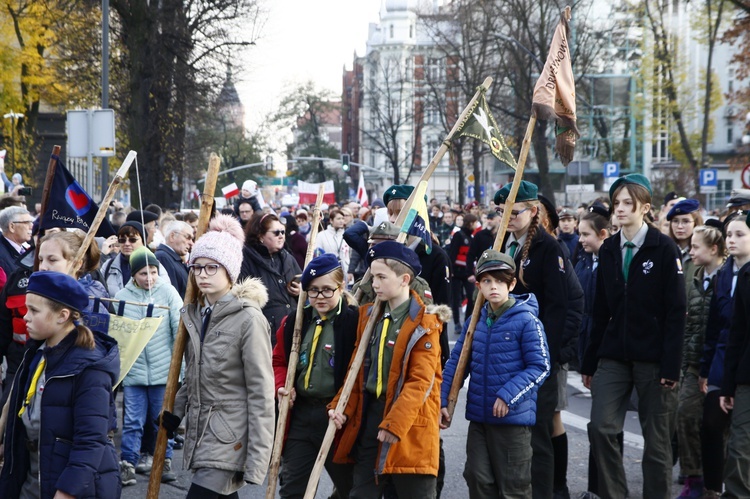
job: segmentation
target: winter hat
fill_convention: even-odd
[[[62,273],[51,271],[33,272],[28,279],[27,293],[39,295],[64,305],[78,311],[82,311],[88,306],[89,302],[88,293],[78,281],[72,277]]]
[[[337,257],[332,253],[326,253],[313,259],[312,259],[302,273],[301,280],[302,289],[307,290],[312,280],[328,274],[341,267],[341,265]]]
[[[236,282],[239,276],[243,256],[242,251],[245,239],[242,228],[238,220],[232,216],[219,214],[211,220],[208,230],[204,235],[199,238],[193,247],[190,257],[190,264],[194,263],[198,258],[209,258],[221,264],[226,270],[232,282]]]
[[[257,185],[256,181],[251,180],[247,180],[243,182],[242,186],[242,190],[246,190],[252,192],[256,189]]]
[[[146,266],[152,266],[159,267],[159,262],[153,253],[146,247],[142,246],[133,251],[129,259],[131,275],[134,275]]]

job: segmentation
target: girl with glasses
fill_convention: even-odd
[[[175,399],[174,414],[165,411],[161,416],[161,423],[172,435],[185,417],[184,467],[193,471],[192,483],[186,497],[190,499],[215,498],[239,498],[237,491],[247,483],[258,485],[264,481],[272,451],[274,426],[274,390],[269,325],[261,311],[269,296],[260,279],[238,279],[242,262],[243,232],[239,222],[233,216],[217,215],[211,222],[208,231],[196,242],[190,257],[190,278],[198,291],[196,300],[186,304],[181,313],[188,335],[185,353],[186,367],[184,381]]]
[[[276,331],[280,325],[283,318],[291,312],[296,311],[298,297],[301,289],[297,276],[301,273],[301,269],[294,257],[285,247],[286,229],[276,215],[259,213],[254,215],[246,226],[240,277],[256,277],[260,278],[268,290],[269,298],[262,311],[271,325],[271,331]],[[275,336],[270,339],[275,343]]]
[[[300,352],[294,385],[290,395],[284,388],[296,317],[296,310],[285,317],[276,334],[276,345],[273,352],[273,364],[277,391],[280,396],[291,395],[291,409],[282,459],[280,496],[284,498],[291,497],[302,497],[328,425],[327,406],[343,384],[356,339],[359,312],[352,296],[345,291],[344,271],[334,254],[324,254],[312,260],[305,269],[301,278],[302,288],[308,292],[309,305],[304,308],[301,333]],[[332,453],[329,453],[325,466],[338,492],[339,497],[348,497],[351,486],[351,466],[332,463]]]

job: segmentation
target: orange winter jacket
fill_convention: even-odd
[[[389,373],[384,414],[379,428],[387,430],[399,438],[396,444],[380,443],[377,462],[372,464],[377,474],[422,474],[437,475],[439,454],[439,427],[441,370],[439,338],[443,321],[451,315],[446,306],[432,306],[427,310],[417,294],[411,290],[412,304],[397,337]],[[360,371],[344,413],[348,419],[342,431],[333,461],[340,463],[353,462],[351,454],[362,426],[364,413],[363,400],[365,382],[363,365]],[[372,310],[372,304],[360,307],[357,341],[359,343]],[[335,409],[341,392],[330,403],[329,408]]]

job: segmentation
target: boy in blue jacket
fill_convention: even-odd
[[[475,329],[469,364],[464,376],[471,375],[467,398],[466,418],[470,421],[467,439],[467,457],[464,472],[471,498],[531,497],[531,427],[536,423],[536,397],[538,388],[550,372],[549,352],[543,327],[538,318],[538,305],[534,294],[510,295],[515,285],[515,262],[509,255],[493,250],[487,250],[481,255],[476,268],[476,285],[486,301]],[[470,318],[465,324],[461,335],[443,372],[441,427],[446,429],[449,416],[447,409],[449,394],[458,361],[468,328]]]

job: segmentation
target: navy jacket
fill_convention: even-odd
[[[538,311],[537,302],[533,294],[515,295],[516,303],[506,311],[488,328],[486,323],[489,303],[484,306],[473,337],[470,360],[464,377],[471,375],[467,396],[466,419],[474,422],[498,425],[510,425],[533,426],[536,421],[536,397],[539,386],[549,375],[551,367],[544,329],[537,317]],[[441,390],[441,406],[446,407],[456,368],[470,321],[468,318],[461,334],[444,369]],[[509,413],[501,419],[492,415],[493,406],[497,398],[501,398],[509,407]]]
[[[729,335],[725,360],[723,380],[721,387],[721,394],[725,396],[734,396],[737,385],[750,385],[750,327],[748,321],[750,317],[750,264],[746,264],[740,270],[735,291],[734,313]]]
[[[581,374],[593,375],[596,370],[598,360],[604,358],[622,361],[640,361],[660,364],[660,377],[670,380],[679,380],[681,371],[681,356],[686,315],[685,278],[682,269],[679,249],[670,237],[661,234],[655,227],[649,227],[643,244],[632,260],[626,284],[622,270],[623,260],[620,244],[620,232],[608,238],[600,246],[593,320],[590,342],[583,359]]]
[[[579,362],[582,362],[586,348],[587,348],[593,324],[593,310],[596,293],[596,277],[598,269],[593,269],[593,255],[590,253],[582,252],[578,261],[575,266],[575,271],[584,294],[584,307],[582,320],[579,332],[578,343],[578,350]]]
[[[188,271],[187,267],[181,258],[172,248],[165,244],[160,244],[155,253],[157,259],[165,269],[171,283],[179,293],[180,297],[184,299],[188,280]]]
[[[78,498],[118,498],[121,490],[117,455],[112,441],[108,439],[109,419],[112,406],[112,387],[120,374],[119,351],[116,340],[95,331],[96,346],[92,351],[74,346],[78,333],[72,332],[57,345],[46,350],[46,387],[41,400],[41,431],[39,439],[41,499],[51,499],[59,489]],[[31,374],[28,366],[42,342],[29,340],[29,347],[13,382],[13,391],[5,435],[5,462],[0,477],[0,498],[17,498],[27,475],[29,463],[25,426],[18,415]]]
[[[724,362],[733,316],[735,299],[732,294],[732,287],[734,263],[733,257],[729,256],[725,263],[717,272],[713,296],[711,300],[704,344],[704,349],[700,367],[700,376],[708,379],[708,385],[721,386],[724,375]],[[739,287],[739,275],[737,285]]]
[[[0,266],[5,272],[6,276],[10,276],[17,267],[16,260],[19,256],[19,253],[4,236],[0,233]]]

